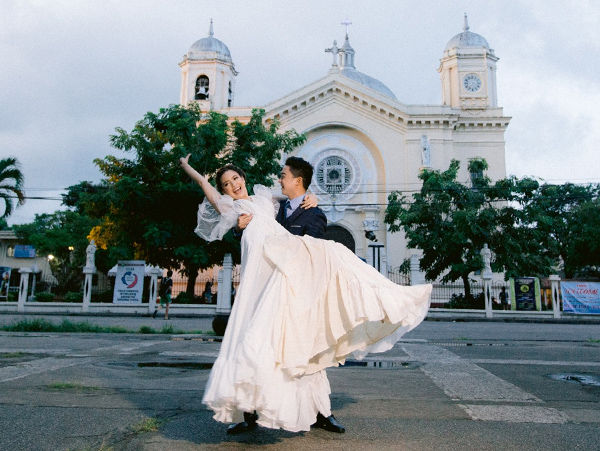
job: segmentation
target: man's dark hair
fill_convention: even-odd
[[[172,270],[168,270],[167,273],[167,277],[171,277],[173,275],[173,271]]]
[[[231,164],[227,164],[219,169],[216,174],[216,187],[219,192],[223,194],[223,187],[221,181],[221,177],[226,171],[231,170],[239,174],[241,178],[246,179],[246,175],[244,171],[240,168],[236,166]]]
[[[285,160],[285,165],[289,167],[291,172],[294,177],[301,177],[303,181],[303,187],[307,191],[311,183],[314,170],[311,164],[305,160],[301,158],[297,157],[288,157],[286,161]]]

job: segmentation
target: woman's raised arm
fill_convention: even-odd
[[[183,170],[201,187],[204,192],[207,199],[214,208],[220,213],[218,206],[218,202],[221,198],[221,194],[211,185],[205,177],[198,173],[195,169],[190,166],[189,161],[190,153],[185,157],[180,158],[180,164]]]

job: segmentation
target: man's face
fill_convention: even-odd
[[[289,166],[285,165],[280,173],[279,182],[281,186],[282,194],[288,197],[294,193],[298,186],[302,184],[302,180],[301,177],[294,177],[290,170]]]

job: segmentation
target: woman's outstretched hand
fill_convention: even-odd
[[[180,160],[180,164],[182,167],[186,165],[189,165],[189,159],[191,155],[192,154],[189,154],[185,157],[181,157]]]

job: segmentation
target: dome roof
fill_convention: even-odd
[[[199,60],[207,60],[218,59],[230,62],[232,61],[231,54],[227,46],[221,41],[213,37],[213,23],[211,19],[209,34],[208,37],[200,39],[193,44],[186,55],[188,59]]]
[[[356,70],[346,68],[341,71],[341,76],[342,75],[367,87],[395,100],[397,99],[393,92],[384,84],[380,81],[372,77],[360,72]]]
[[[340,60],[339,73],[344,76],[384,95],[397,101],[396,97],[388,87],[378,80],[370,76],[356,70],[354,63],[355,50],[350,45],[348,36],[346,33],[345,41],[341,49],[337,49],[336,43],[334,40],[334,48],[327,50],[340,54]],[[337,68],[337,64],[332,65]]]
[[[484,47],[490,50],[490,47],[486,39],[480,35],[469,31],[469,27],[467,19],[467,15],[465,13],[463,32],[458,34],[451,39],[446,46],[445,50],[449,50],[453,48],[462,47]]]

